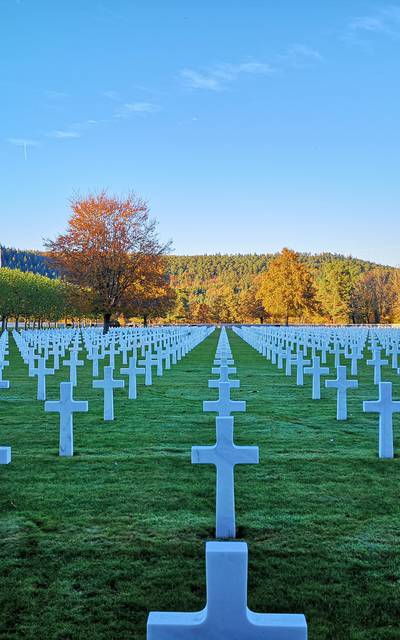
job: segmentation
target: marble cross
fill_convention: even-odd
[[[360,354],[359,349],[355,346],[354,345],[352,349],[350,352],[347,356],[347,358],[351,360],[351,375],[358,375],[358,360],[363,358],[362,354]]]
[[[358,388],[358,380],[351,380],[347,379],[347,367],[343,365],[339,365],[337,368],[337,378],[334,380],[325,380],[325,388],[337,388],[337,420],[347,420],[347,390],[351,388]]]
[[[157,359],[154,359],[150,346],[146,353],[144,360],[140,360],[138,364],[145,367],[145,386],[149,386],[152,385],[152,366],[156,366],[158,364]]]
[[[6,362],[7,361],[2,360],[1,362],[0,360],[0,389],[9,389],[10,387],[10,381],[8,380],[3,380],[3,368]],[[8,360],[7,363],[8,365]]]
[[[379,382],[379,399],[376,401],[363,401],[363,408],[364,412],[368,412],[379,413],[379,458],[394,458],[393,437],[393,413],[400,413],[400,401],[392,401],[392,382]]]
[[[388,360],[381,358],[381,352],[379,348],[373,348],[373,358],[368,360],[367,361],[367,365],[374,366],[374,384],[379,384],[381,381],[381,367],[388,364]]]
[[[123,388],[125,384],[123,380],[113,380],[113,367],[109,365],[104,367],[104,380],[94,380],[92,384],[94,388],[101,388],[104,392],[104,410],[103,415],[105,421],[114,420],[114,396],[113,392],[114,388]]]
[[[190,613],[168,612],[151,612],[147,624],[147,640],[307,640],[307,624],[303,614],[261,614],[251,611],[247,605],[248,557],[248,548],[245,542],[210,541],[206,543],[206,606],[201,611]]]
[[[45,412],[58,412],[60,415],[60,429],[59,452],[59,456],[73,456],[73,413],[78,412],[88,412],[88,401],[77,401],[73,399],[73,384],[70,382],[62,382],[60,385],[60,401],[46,401],[44,406]]]
[[[73,349],[70,353],[70,360],[63,360],[63,365],[70,366],[70,381],[75,387],[77,384],[77,366],[84,366],[84,361],[78,359],[78,352]]]
[[[329,375],[329,368],[320,366],[320,356],[315,356],[312,358],[313,366],[304,368],[304,373],[313,377],[312,384],[312,400],[319,400],[321,396],[320,385],[321,376]]]
[[[92,377],[98,377],[99,373],[99,360],[104,358],[102,357],[104,357],[99,351],[99,347],[97,346],[93,348],[91,353],[88,357],[89,360],[92,360]]]
[[[301,349],[299,349],[296,354],[295,358],[293,362],[296,367],[296,382],[297,386],[303,386],[304,382],[304,367],[312,363],[304,358],[304,351]]]
[[[232,538],[236,537],[235,518],[234,477],[234,468],[236,464],[257,464],[259,459],[258,447],[236,446],[233,441],[233,431],[234,417],[216,417],[216,444],[212,446],[200,446],[192,447],[192,464],[215,464],[217,473],[216,486],[216,538]]]
[[[218,388],[221,382],[226,382],[230,384],[230,388],[240,388],[240,380],[229,380],[229,372],[232,369],[227,366],[222,366],[218,369],[212,369],[213,372],[216,371],[220,374],[220,379],[210,379],[208,382],[208,388]]]
[[[221,382],[218,387],[219,393],[219,397],[217,401],[203,401],[203,412],[217,412],[220,417],[229,416],[233,412],[242,412],[246,411],[246,401],[233,401],[230,397],[230,386],[229,382]]]
[[[38,362],[37,367],[32,369],[33,373],[37,376],[37,400],[46,401],[46,375],[54,375],[54,369],[46,369],[45,358],[39,358]]]
[[[128,375],[128,399],[137,399],[137,384],[136,375],[145,375],[146,371],[145,368],[137,367],[137,360],[136,356],[129,357],[129,366],[126,368],[121,368],[119,372],[123,375]]]

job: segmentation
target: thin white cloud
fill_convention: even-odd
[[[206,90],[219,91],[223,89],[223,84],[221,78],[217,78],[212,74],[201,73],[192,69],[185,68],[180,71],[180,76],[184,81],[186,85],[194,89],[202,89]]]
[[[79,132],[71,130],[55,130],[48,133],[48,137],[59,139],[66,139],[79,138],[81,134]]]
[[[376,17],[370,16],[357,17],[359,18],[354,19],[350,26],[354,30],[358,30],[370,32],[386,32],[387,28],[383,20]]]
[[[114,117],[119,118],[127,117],[131,114],[137,114],[141,113],[146,114],[155,113],[160,111],[160,106],[149,102],[133,102],[131,103],[124,103],[118,108],[114,114]]]
[[[350,37],[359,34],[369,34],[399,36],[400,34],[400,6],[396,5],[388,5],[382,7],[373,14],[356,17],[350,23],[348,29]]]
[[[119,100],[119,94],[115,91],[113,90],[103,91],[102,95],[107,98],[114,101],[117,100]]]
[[[185,85],[191,88],[196,89],[216,91],[220,91],[224,89],[241,75],[245,74],[258,75],[270,75],[275,71],[269,64],[258,62],[246,62],[237,64],[225,63],[216,66],[207,71],[198,71],[193,69],[187,68],[182,69],[179,74]]]
[[[311,64],[323,62],[323,58],[319,51],[307,45],[294,43],[290,45],[285,53],[277,57],[281,64],[298,68],[302,68]]]
[[[70,97],[71,96],[67,93],[61,91],[53,90],[47,90],[44,92],[45,96],[49,99],[56,100],[62,100]]]

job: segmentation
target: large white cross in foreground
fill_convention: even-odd
[[[88,412],[88,401],[75,401],[73,398],[73,382],[62,382],[60,385],[60,401],[46,401],[44,406],[45,412],[58,412],[60,415],[60,433],[59,456],[73,456],[73,412]]]
[[[214,446],[200,446],[192,447],[192,463],[207,464],[215,464],[217,472],[216,493],[216,538],[234,538],[236,534],[235,521],[234,476],[234,468],[236,464],[249,464],[258,463],[258,447],[236,446],[233,441],[233,417],[218,417],[216,421],[216,437],[217,441]]]
[[[363,408],[364,412],[375,412],[379,413],[379,458],[394,458],[393,437],[393,413],[400,412],[400,401],[392,401],[392,382],[381,382],[379,385],[379,397],[378,401],[363,401]]]
[[[300,614],[261,614],[252,612],[247,606],[248,551],[246,542],[213,542],[206,543],[206,561],[207,603],[203,610],[192,613],[180,613],[176,612],[164,613],[150,613],[147,625],[147,640],[307,640],[307,624],[304,616]]]

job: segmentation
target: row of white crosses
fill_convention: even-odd
[[[8,332],[4,331],[0,337],[0,389],[10,389],[10,380],[3,380],[3,368],[9,365],[9,361],[6,359],[8,354]],[[9,464],[11,461],[11,446],[0,446],[0,464]]]
[[[60,364],[69,367],[69,378],[73,386],[77,386],[78,368],[84,365],[85,351],[87,359],[92,361],[92,372],[95,379],[99,374],[99,362],[108,358],[108,366],[115,367],[115,356],[122,353],[122,362],[125,367],[122,373],[129,376],[130,399],[136,398],[136,375],[144,374],[146,385],[152,385],[152,367],[157,366],[157,376],[162,376],[164,368],[169,369],[190,351],[195,345],[200,332],[204,334],[205,328],[181,327],[168,327],[153,329],[115,329],[104,337],[99,329],[69,330],[43,330],[14,332],[14,338],[23,359],[28,366],[30,376],[37,376],[37,400],[46,400],[46,378],[60,368]],[[142,361],[138,363],[144,367],[136,369],[136,362],[131,360],[130,356],[137,359],[137,351],[141,349]],[[52,367],[48,367],[46,362],[50,355],[53,359]],[[65,358],[67,349],[69,357]]]
[[[370,329],[363,327],[347,328],[299,327],[242,327],[234,329],[236,333],[279,368],[283,368],[284,360],[286,360],[285,374],[291,376],[293,364],[297,367],[296,380],[297,385],[304,385],[304,375],[312,375],[312,400],[321,399],[321,378],[329,375],[330,371],[326,364],[327,353],[333,354],[337,375],[334,380],[325,380],[325,387],[336,389],[337,395],[337,420],[347,420],[347,390],[358,388],[358,380],[347,378],[347,366],[341,364],[342,358],[350,360],[351,375],[358,375],[358,361],[363,359],[366,346],[370,351],[372,356],[365,361],[367,365],[373,367],[374,381],[379,390],[379,401],[363,402],[363,412],[377,412],[379,416],[379,458],[394,458],[393,437],[393,413],[400,412],[400,403],[392,400],[392,382],[382,382],[382,366],[390,366],[400,374],[398,359],[400,352],[400,331],[396,329]],[[382,357],[382,349],[391,357],[391,361]],[[311,360],[306,359],[311,348]]]
[[[303,614],[256,614],[247,607],[248,550],[246,542],[232,541],[212,541],[206,543],[206,584],[207,596],[205,609],[194,613],[162,612],[150,613],[147,626],[147,640],[307,640],[307,625]],[[216,495],[216,538],[235,538],[234,468],[236,464],[258,463],[258,447],[238,447],[233,442],[234,419],[231,414],[237,411],[242,412],[246,410],[246,402],[231,400],[230,390],[240,388],[240,381],[228,378],[236,371],[225,327],[220,335],[212,372],[220,377],[209,381],[209,388],[218,388],[219,400],[203,402],[203,411],[217,412],[216,425],[216,444],[212,447],[192,447],[192,463],[215,464],[217,472]]]
[[[36,375],[38,379],[37,400],[46,400],[46,375],[53,375],[60,364],[60,357],[64,357],[65,351],[69,348],[69,359],[62,362],[70,368],[70,381],[60,383],[60,400],[50,400],[45,402],[44,407],[45,412],[57,412],[60,416],[59,456],[72,456],[74,451],[73,432],[73,413],[88,411],[88,402],[73,399],[73,389],[78,385],[77,376],[77,366],[84,366],[84,359],[79,359],[79,354],[85,351],[92,360],[95,352],[98,356],[101,348],[104,355],[110,355],[110,364],[105,366],[103,379],[93,380],[92,386],[103,390],[103,417],[105,421],[114,420],[114,389],[124,387],[125,381],[114,379],[115,354],[120,353],[118,346],[122,346],[123,352],[122,362],[129,366],[120,369],[121,374],[128,376],[128,398],[132,400],[137,398],[136,375],[145,375],[145,385],[152,384],[151,366],[157,366],[158,375],[162,375],[162,365],[164,361],[168,370],[172,363],[176,363],[209,335],[213,329],[205,327],[169,327],[164,330],[153,329],[117,330],[109,337],[105,337],[97,330],[59,330],[13,333],[15,341],[31,375]],[[144,364],[143,368],[137,366],[137,352],[140,348],[145,359],[138,364]],[[50,355],[54,357],[53,369],[46,367],[46,360]],[[156,344],[156,359],[152,354],[153,345]],[[129,352],[135,353],[129,358]]]

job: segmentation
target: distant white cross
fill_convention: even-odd
[[[114,388],[124,388],[124,380],[113,380],[113,366],[104,366],[104,380],[93,380],[93,388],[101,388],[104,392],[104,420],[114,420],[114,396],[113,392]]]
[[[59,452],[59,456],[73,456],[73,413],[78,412],[88,412],[88,401],[77,401],[73,399],[73,384],[70,382],[62,382],[60,385],[60,401],[46,401],[44,406],[45,412],[58,412],[60,415],[60,429]]]
[[[46,367],[45,358],[39,358],[38,362],[37,367],[32,369],[33,373],[37,376],[37,400],[46,401],[46,375],[54,375],[54,369],[47,369]]]
[[[312,363],[304,358],[304,351],[301,349],[299,349],[296,354],[295,359],[294,357],[293,363],[296,367],[296,384],[299,386],[303,386],[304,382],[304,367]]]
[[[63,360],[63,365],[70,366],[70,381],[75,387],[77,384],[77,366],[84,366],[84,361],[78,359],[78,352],[73,349],[70,353],[70,360]]]
[[[246,542],[213,542],[206,542],[206,586],[207,592],[205,608],[195,613],[164,612],[152,612],[149,616],[147,626],[147,640],[307,640],[307,624],[304,616],[300,614],[257,614],[247,607],[248,550]]]
[[[129,357],[129,366],[126,368],[121,368],[119,372],[123,375],[128,375],[128,399],[137,399],[137,384],[136,375],[145,375],[146,371],[145,368],[137,367],[137,360],[136,356]]]
[[[139,366],[145,366],[145,386],[149,386],[152,385],[152,366],[157,366],[157,359],[153,358],[153,353],[152,355],[151,346],[146,352],[145,359],[138,362]]]
[[[203,412],[217,412],[220,417],[224,417],[228,416],[233,412],[242,412],[246,411],[246,401],[233,401],[230,397],[230,384],[226,382],[221,382],[218,387],[219,393],[219,397],[217,401],[203,401]]]
[[[373,358],[367,361],[367,365],[374,366],[374,384],[379,384],[381,381],[381,367],[388,364],[388,360],[381,358],[381,352],[379,348],[373,348]]]
[[[0,360],[0,389],[9,389],[10,387],[10,381],[8,380],[3,380],[3,369],[5,365],[8,365],[8,361],[2,360]]]
[[[315,356],[312,358],[313,366],[304,368],[304,374],[311,375],[313,376],[312,385],[312,400],[319,400],[321,396],[320,393],[320,384],[321,376],[329,375],[329,368],[320,366],[320,356]]]
[[[379,382],[379,397],[378,401],[363,401],[363,408],[364,412],[373,412],[379,413],[379,458],[394,458],[393,437],[393,413],[400,413],[400,401],[392,401],[392,382]]]
[[[334,380],[325,380],[325,388],[337,388],[337,420],[347,420],[347,390],[351,388],[358,388],[358,380],[347,380],[347,367],[343,365],[337,366],[337,378]]]
[[[236,464],[253,464],[258,463],[258,447],[250,446],[236,446],[233,441],[233,417],[216,417],[216,444],[212,446],[200,446],[192,447],[192,464],[215,464],[217,473],[216,488],[216,538],[232,538],[236,537],[235,520],[234,475],[234,468]]]
[[[208,382],[208,388],[218,388],[221,382],[226,382],[230,384],[230,388],[240,388],[240,380],[229,380],[229,371],[232,369],[227,366],[222,366],[218,369],[212,369],[213,372],[216,371],[220,374],[220,379],[210,379]]]
[[[362,359],[363,355],[358,351],[360,350],[355,346],[354,345],[351,351],[348,355],[347,358],[351,360],[351,375],[358,375],[358,359]]]

